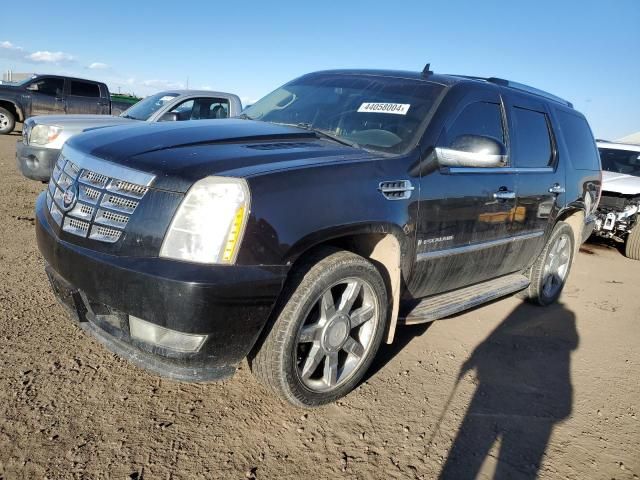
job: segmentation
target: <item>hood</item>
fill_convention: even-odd
[[[29,122],[35,125],[41,124],[46,125],[54,125],[78,131],[88,128],[117,125],[130,124],[138,121],[134,120],[110,115],[44,115],[29,118]]]
[[[624,195],[636,195],[640,194],[640,177],[615,172],[603,171],[603,185],[602,190],[605,191],[617,193]]]
[[[156,175],[153,187],[166,190],[186,192],[193,182],[210,175],[246,177],[272,171],[340,161],[373,158],[371,153],[317,137],[315,133],[303,129],[250,120],[222,119],[185,122],[138,123],[133,125],[94,130],[72,137],[67,143],[71,148],[98,158]]]

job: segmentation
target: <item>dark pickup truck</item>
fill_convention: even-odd
[[[125,101],[121,102],[112,101],[106,84],[90,80],[52,75],[35,75],[28,79],[16,84],[0,84],[0,134],[10,134],[15,127],[16,122],[22,122],[31,116],[57,114],[96,114],[103,115],[118,114],[131,105]]]
[[[539,305],[548,305],[559,298],[580,243],[590,234],[601,186],[600,159],[589,124],[567,101],[533,88],[500,79],[435,74],[427,69],[421,72],[343,70],[314,73],[295,79],[252,105],[236,119],[149,123],[93,130],[71,137],[63,148],[47,189],[36,202],[36,236],[54,292],[79,325],[116,353],[160,375],[183,381],[211,380],[229,375],[246,356],[256,377],[296,406],[314,406],[335,400],[359,384],[383,341],[392,342],[397,325],[430,322],[517,292]]]

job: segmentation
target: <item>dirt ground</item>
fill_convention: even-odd
[[[640,263],[625,259],[614,247],[588,244],[578,256],[560,305],[538,309],[512,297],[435,324],[401,329],[395,344],[384,347],[365,383],[339,403],[311,411],[298,410],[274,398],[252,378],[245,362],[233,379],[217,384],[181,384],[157,378],[116,357],[70,323],[50,292],[34,237],[33,200],[44,186],[21,177],[13,162],[18,133],[0,138],[0,480],[27,478],[201,479],[354,478],[360,479],[455,478],[638,479],[640,467]]]

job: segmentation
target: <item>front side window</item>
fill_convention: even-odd
[[[64,79],[58,78],[44,78],[38,79],[33,82],[28,86],[28,90],[41,94],[49,96],[58,96],[62,95],[64,87]]]
[[[602,165],[602,170],[636,176],[640,176],[640,152],[627,150],[604,148],[599,148]]]
[[[305,76],[291,82],[276,90],[243,111],[243,118],[310,128],[345,140],[367,149],[391,153],[402,153],[416,143],[423,129],[425,120],[431,111],[444,87],[422,80],[368,75],[330,74],[315,74]]]
[[[205,97],[186,100],[172,109],[171,112],[178,114],[178,120],[199,120],[224,118],[228,118],[228,101],[224,99],[212,98]]]
[[[447,146],[451,146],[455,140],[461,136],[466,135],[483,136],[492,138],[504,144],[504,135],[501,108],[499,104],[486,102],[477,102],[466,106],[447,130],[445,144]]]
[[[145,121],[153,115],[157,111],[169,102],[173,101],[178,95],[178,93],[159,93],[145,98],[132,106],[121,114],[121,117]]]
[[[536,111],[517,107],[513,107],[513,113],[515,126],[516,140],[515,148],[514,152],[515,166],[522,168],[534,168],[547,167],[551,164],[552,158],[552,146],[549,131],[549,127],[546,114]]]
[[[100,97],[99,85],[92,83],[79,81],[75,81],[71,81],[70,95],[76,96],[96,98]]]

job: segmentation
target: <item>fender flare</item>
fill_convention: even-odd
[[[0,104],[3,103],[7,103],[13,105],[14,108],[17,114],[17,120],[20,122],[24,122],[25,118],[24,115],[23,110],[20,105],[16,102],[15,101],[3,98],[0,98]]]

